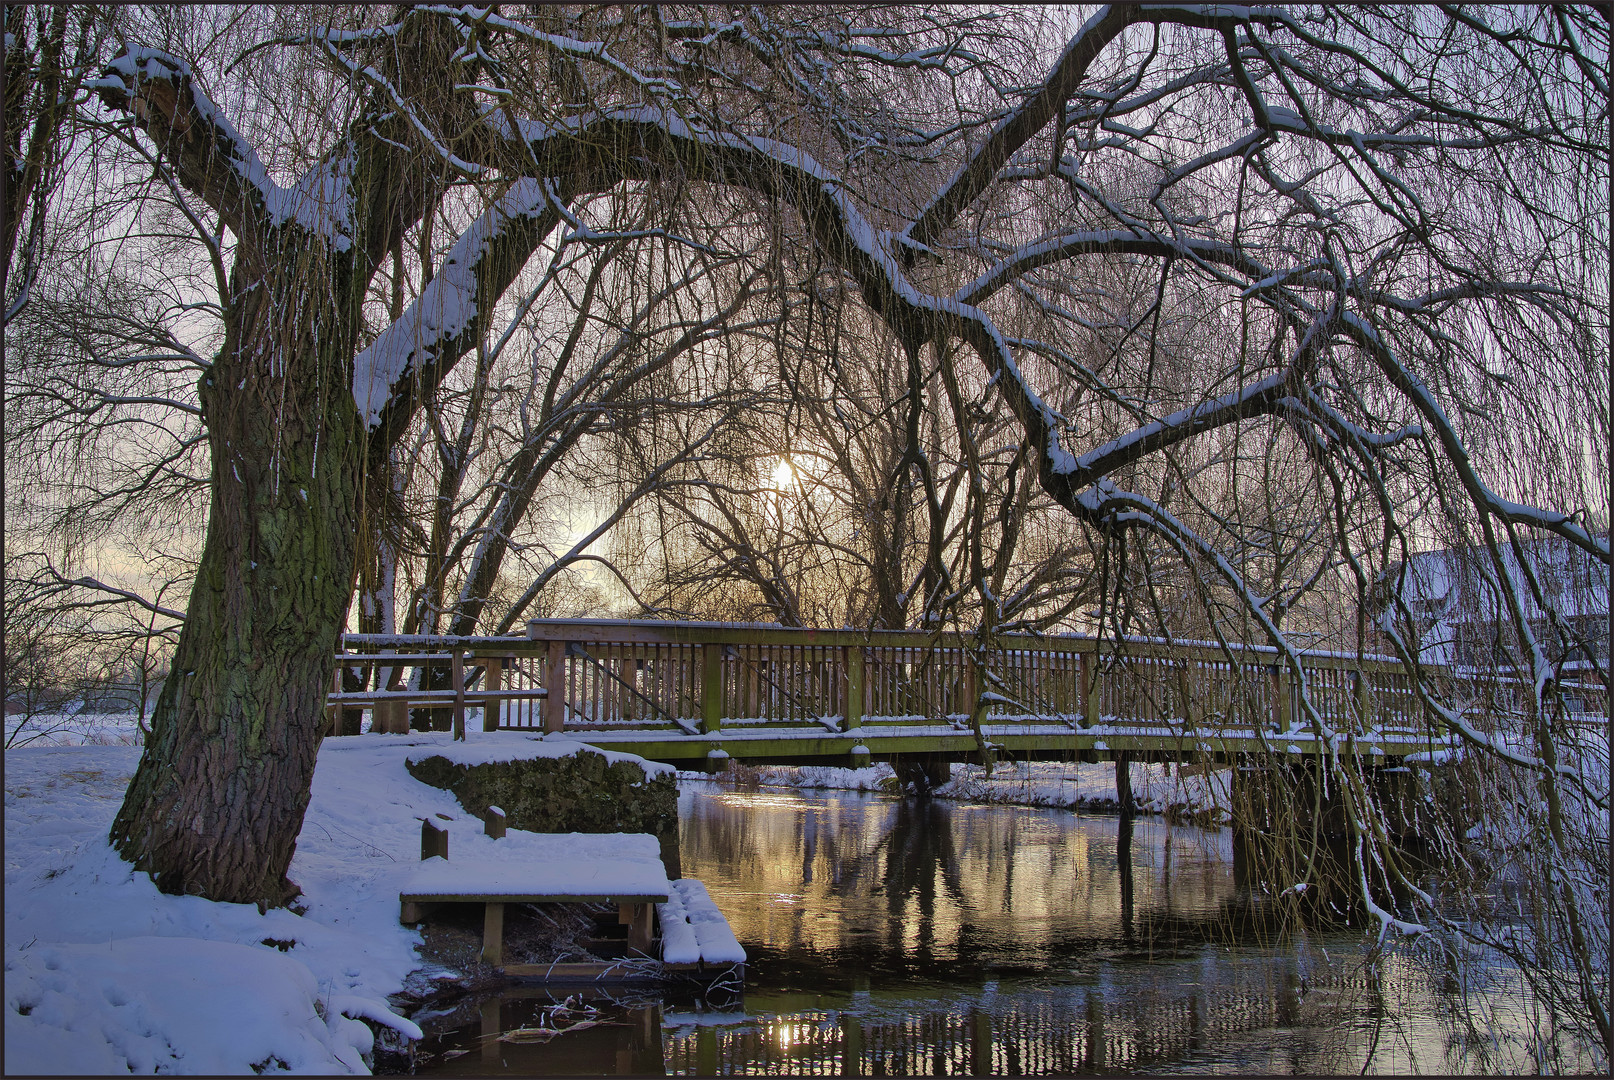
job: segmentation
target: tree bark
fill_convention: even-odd
[[[151,736],[110,834],[115,848],[166,892],[204,895],[212,900],[283,905],[296,891],[286,876],[309,797],[336,644],[353,580],[362,433],[346,375],[351,320],[318,299],[342,293],[318,289],[293,268],[324,257],[316,242],[303,238],[300,249],[267,261],[262,286],[236,287],[240,331],[221,353],[200,387],[210,438],[212,498],[204,549],[169,677],[155,711]]]

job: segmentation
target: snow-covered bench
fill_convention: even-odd
[[[497,842],[498,854],[448,859],[435,855],[411,869],[400,891],[400,921],[415,924],[423,919],[427,904],[481,902],[485,907],[482,961],[502,967],[504,905],[508,903],[612,902],[618,904],[621,920],[629,926],[629,945],[648,954],[653,936],[653,904],[668,903],[671,891],[656,838],[648,834],[547,834],[512,831]]]

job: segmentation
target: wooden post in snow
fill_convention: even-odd
[[[421,839],[421,859],[425,860],[438,855],[446,860],[448,856],[448,831],[429,818],[422,820]]]
[[[485,833],[488,837],[497,839],[505,837],[507,828],[505,812],[499,806],[489,806],[483,815]]]

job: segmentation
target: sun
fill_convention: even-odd
[[[799,480],[794,463],[788,455],[782,455],[774,467],[771,474],[774,489],[782,493],[792,491],[799,487]]]

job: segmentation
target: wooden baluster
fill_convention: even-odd
[[[656,657],[660,702],[668,714],[675,717],[679,715],[674,677],[675,667],[673,660],[673,646],[669,644],[657,646]]]
[[[618,677],[611,689],[614,708],[613,720],[622,721],[630,720],[633,703],[629,688],[634,682],[636,673],[634,661],[629,657],[629,650],[624,646],[618,645],[611,648],[612,657],[607,661],[608,668],[614,667]]]

